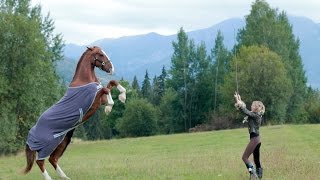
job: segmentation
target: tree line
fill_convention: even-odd
[[[112,135],[127,136],[142,136],[156,134],[164,134],[186,132],[197,129],[204,130],[232,128],[241,126],[241,115],[234,110],[234,105],[233,95],[235,91],[239,92],[250,108],[252,100],[260,100],[266,105],[266,111],[263,124],[304,123],[320,123],[320,96],[319,91],[307,86],[307,80],[299,51],[300,41],[293,34],[292,27],[285,12],[280,12],[276,9],[271,8],[265,0],[256,0],[252,5],[250,14],[245,17],[246,25],[236,33],[237,42],[231,50],[227,49],[223,42],[224,40],[223,34],[219,31],[214,39],[214,47],[208,50],[204,42],[197,45],[189,38],[183,28],[178,31],[177,38],[172,44],[173,52],[171,59],[171,64],[169,68],[162,67],[162,73],[158,76],[150,77],[147,70],[140,86],[135,76],[131,84],[127,82],[129,91],[128,104],[119,109],[115,108],[109,117],[105,117]],[[117,98],[117,92],[113,98]]]
[[[117,98],[119,92],[115,89],[111,90],[115,103],[112,111],[108,116],[104,113],[103,108],[99,109],[86,124],[77,128],[75,136],[84,139],[92,140],[119,137],[130,137],[187,132],[191,130],[206,130],[232,128],[241,126],[241,115],[234,110],[233,94],[237,89],[250,109],[252,100],[261,100],[267,108],[263,123],[271,124],[294,123],[320,123],[320,91],[307,86],[307,81],[299,51],[299,40],[293,35],[292,28],[285,13],[272,8],[263,0],[256,0],[252,5],[250,14],[246,16],[246,26],[238,31],[235,37],[237,41],[233,49],[228,50],[224,44],[224,36],[220,31],[213,39],[215,45],[209,50],[204,43],[196,44],[187,35],[183,28],[179,29],[177,39],[172,43],[173,51],[170,67],[162,67],[162,72],[159,76],[150,77],[147,69],[141,84],[135,75],[131,84],[127,79],[119,81],[127,90],[127,104],[122,104]],[[35,123],[41,113],[61,98],[66,88],[56,71],[56,61],[63,59],[62,50],[64,44],[62,35],[53,33],[54,23],[48,14],[44,18],[41,14],[41,5],[30,7],[30,0],[0,0],[0,118],[0,154],[17,153],[24,145],[29,130]]]

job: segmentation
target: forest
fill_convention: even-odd
[[[119,93],[116,89],[112,90],[113,98],[115,102],[112,112],[106,116],[103,108],[99,109],[89,121],[75,131],[75,137],[87,140],[94,140],[127,137],[149,136],[159,134],[171,134],[185,132],[217,130],[242,127],[242,116],[235,110],[233,95],[237,90],[249,109],[253,100],[262,101],[267,109],[263,119],[263,125],[290,124],[320,123],[320,90],[309,87],[299,52],[299,39],[293,35],[292,28],[285,12],[272,8],[265,0],[256,0],[251,7],[250,13],[245,17],[246,25],[235,34],[236,44],[232,50],[228,50],[224,44],[224,38],[221,32],[214,38],[214,47],[208,50],[205,43],[197,45],[188,37],[182,26],[178,31],[177,39],[172,42],[173,53],[171,57],[171,67],[162,67],[162,72],[159,76],[149,77],[148,70],[145,70],[145,76],[141,84],[135,76],[132,80],[123,79],[119,82],[127,89],[127,102],[123,105],[117,98]],[[63,95],[67,87],[56,71],[56,63],[64,58],[63,53],[64,42],[63,35],[54,33],[54,23],[49,14],[43,18],[41,11],[41,5],[30,7],[30,0],[0,0],[0,113],[1,117],[0,136],[0,154],[7,154],[16,153],[24,147],[28,131],[36,122],[41,113],[58,101]]]

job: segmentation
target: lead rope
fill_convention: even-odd
[[[217,61],[216,66],[217,64],[216,71],[215,84],[215,88],[214,103],[214,115],[216,113],[216,109],[217,97],[217,81],[218,77],[219,65],[219,58],[216,58],[216,63]]]
[[[234,54],[236,65],[236,91],[239,95],[238,82],[238,67],[236,54],[236,50],[235,49],[237,48],[234,48]],[[236,47],[235,32],[235,28],[234,31],[234,46]]]

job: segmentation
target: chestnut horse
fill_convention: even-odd
[[[120,92],[119,98],[124,104],[126,91],[117,81],[112,80],[108,83],[107,87],[103,87],[96,77],[94,70],[97,67],[108,74],[111,74],[115,71],[112,63],[106,54],[101,48],[95,46],[91,48],[88,48],[82,55],[77,65],[73,79],[69,86],[67,91],[62,99],[47,110],[40,116],[35,126],[30,129],[25,149],[26,153],[27,165],[23,172],[24,174],[28,173],[31,169],[35,160],[46,180],[52,180],[45,168],[45,158],[49,157],[49,162],[52,164],[56,171],[58,176],[63,179],[70,179],[62,170],[58,164],[58,160],[63,154],[70,142],[75,128],[89,119],[101,105],[107,105],[106,110],[105,108],[106,113],[110,112],[113,104],[113,102],[110,91],[111,91],[112,87],[117,87]]]

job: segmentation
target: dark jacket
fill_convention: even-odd
[[[248,124],[248,128],[249,134],[251,133],[255,133],[259,135],[259,127],[261,126],[262,116],[261,114],[260,116],[260,114],[256,112],[252,112],[248,110],[245,106],[241,106],[239,109],[241,110],[241,112],[248,116],[248,120],[247,118]]]

